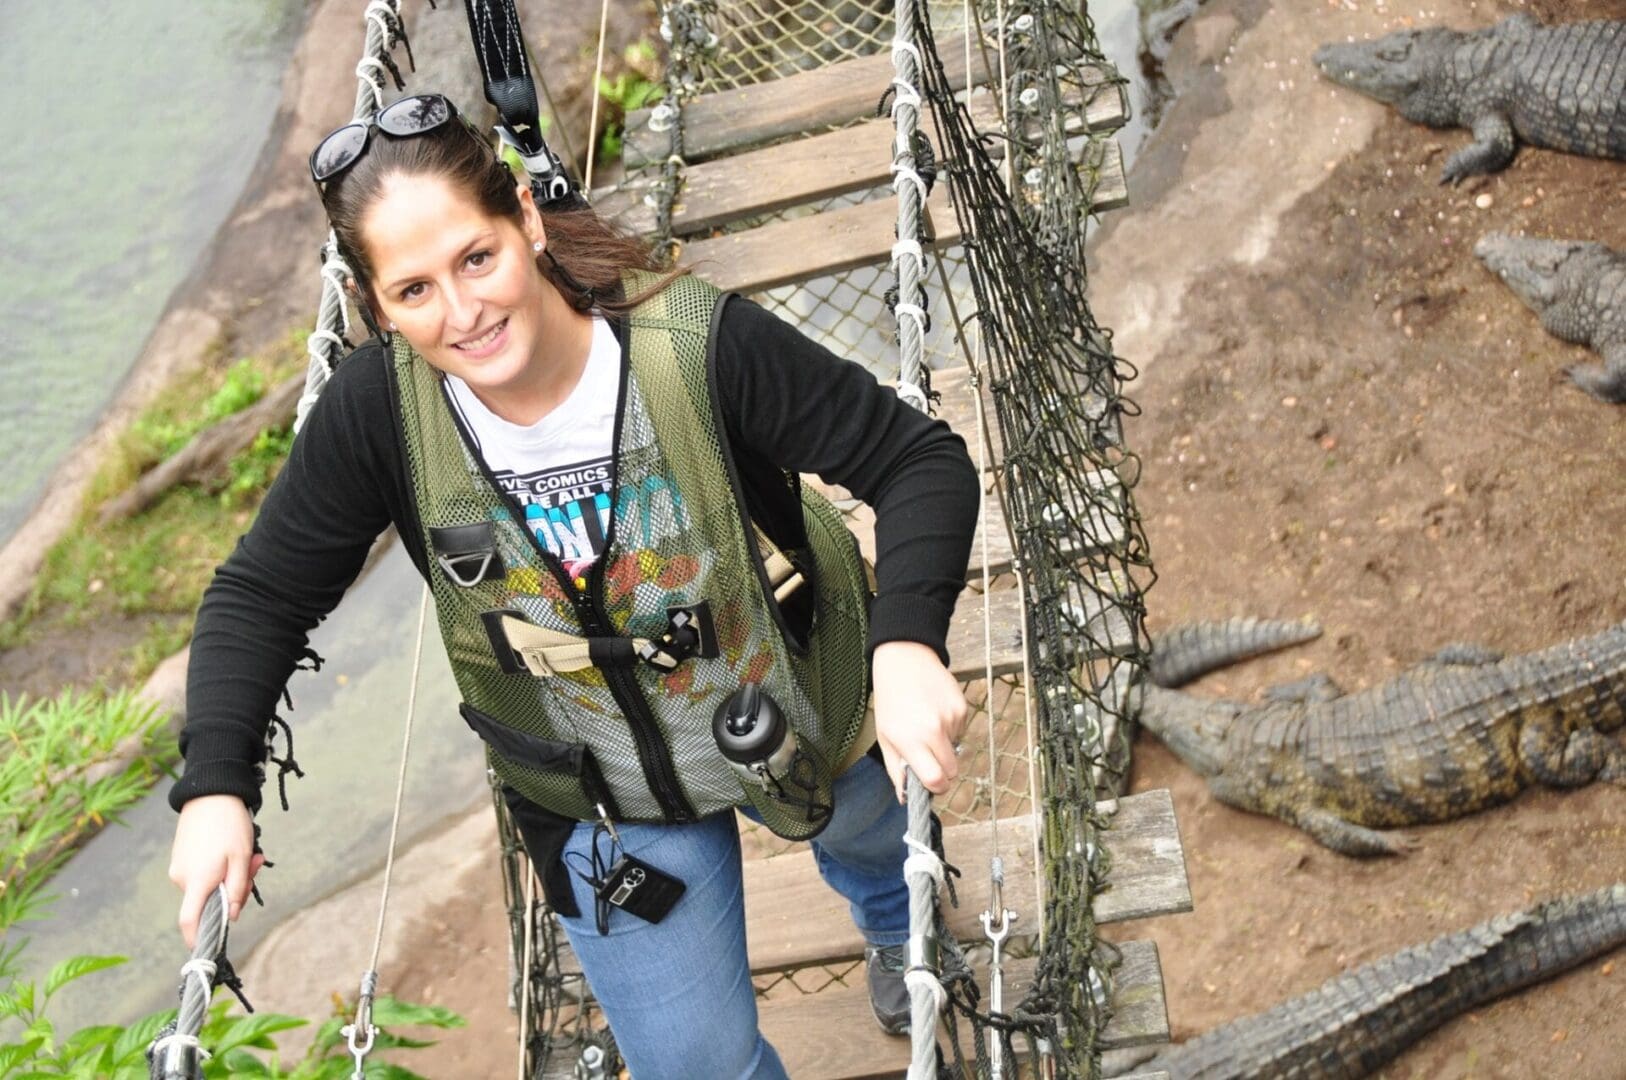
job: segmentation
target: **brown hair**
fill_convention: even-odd
[[[457,120],[427,133],[408,137],[393,137],[374,130],[365,152],[349,169],[326,184],[320,195],[340,248],[356,277],[359,290],[376,312],[376,298],[372,291],[373,270],[361,233],[361,223],[390,175],[437,176],[471,198],[488,216],[523,221],[514,173],[468,124]],[[606,221],[590,208],[542,214],[548,245],[536,260],[537,267],[575,309],[582,311],[595,307],[623,314],[688,270],[670,271],[651,287],[632,296],[621,296],[622,274],[628,269],[662,271],[649,245]]]

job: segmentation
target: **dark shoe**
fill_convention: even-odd
[[[904,977],[906,952],[906,945],[900,944],[888,946],[867,946],[865,950],[867,987],[873,1014],[883,1031],[890,1035],[908,1034],[910,1028],[911,1012],[909,996]]]

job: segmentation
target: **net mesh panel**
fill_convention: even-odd
[[[1093,807],[1098,782],[1115,788],[1126,759],[1134,678],[1147,658],[1141,594],[1154,577],[1132,496],[1139,463],[1123,445],[1118,420],[1134,411],[1121,386],[1131,376],[1084,303],[1084,248],[1092,204],[1109,158],[1107,136],[1087,130],[1085,107],[1101,93],[1122,93],[1122,81],[1102,56],[1082,4],[979,1],[970,12],[978,48],[995,58],[1004,45],[1009,134],[979,133],[945,82],[932,37],[967,27],[964,3],[930,3],[917,35],[934,122],[932,141],[966,239],[962,244],[928,248],[926,366],[938,370],[967,367],[972,339],[983,345],[980,379],[995,447],[1012,446],[985,480],[990,499],[1001,499],[1020,570],[1003,570],[987,583],[990,590],[1027,589],[1028,672],[970,679],[965,690],[973,712],[957,786],[933,805],[948,826],[1040,812],[1044,911],[1023,913],[1023,931],[1044,923],[1043,948],[1032,935],[1008,940],[1004,955],[1040,957],[1032,993],[990,1018],[973,985],[954,988],[954,1047],[947,1075],[988,1075],[990,1037],[1004,1041],[1006,1076],[1098,1077],[1097,1035],[1106,1021],[1114,951],[1096,937],[1090,900],[1111,869],[1097,832],[1106,824]],[[894,33],[891,0],[774,3],[769,0],[664,0],[663,34],[671,44],[666,101],[679,107],[694,98],[889,49]],[[886,382],[896,377],[896,325],[883,297],[895,281],[890,267],[878,264],[765,291],[753,298],[838,354],[861,361]],[[657,242],[683,241],[671,228],[671,207],[681,200],[684,148],[681,117],[668,131],[670,153],[627,179],[653,193]],[[767,1001],[865,981],[861,962],[755,975],[757,992]],[[712,232],[732,232],[894,196],[888,185],[730,223]],[[745,857],[772,857],[804,848],[740,818]],[[987,904],[986,867],[964,867],[960,902],[978,908]],[[997,833],[1007,859],[1031,850],[1032,836],[1005,825]],[[836,491],[836,506],[861,518],[866,511]],[[986,967],[988,950],[971,942],[967,953]],[[983,588],[973,566],[972,590]]]

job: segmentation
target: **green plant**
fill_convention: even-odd
[[[255,500],[268,488],[291,448],[294,432],[290,429],[269,429],[261,431],[249,448],[241,452],[228,463],[229,478],[220,494],[221,504],[228,508],[236,508]]]
[[[0,694],[0,936],[14,924],[38,916],[44,901],[43,886],[81,840],[113,819],[149,788],[174,751],[156,746],[165,718],[127,692],[108,697],[69,691],[54,699],[35,702]],[[7,975],[7,966],[0,957],[0,976]]]
[[[55,966],[39,988],[33,982],[16,985],[0,996],[0,1021],[9,1020],[22,1028],[18,1040],[0,1044],[0,1080],[41,1080],[58,1077],[106,1077],[115,1080],[148,1080],[147,1047],[175,1014],[175,1009],[151,1014],[128,1025],[90,1026],[60,1038],[45,1012],[51,997],[67,983],[126,962],[118,956],[79,956]],[[341,1030],[346,1019],[332,1016],[323,1023],[305,1056],[289,1068],[275,1056],[274,1034],[309,1024],[308,1020],[281,1014],[228,1015],[232,1000],[226,997],[211,1004],[198,1040],[210,1054],[202,1069],[205,1080],[228,1080],[239,1077],[262,1077],[271,1080],[343,1080],[353,1075],[354,1063]],[[374,1004],[374,1022],[382,1029],[401,1026],[426,1026],[439,1029],[460,1027],[465,1022],[457,1014],[440,1007],[406,1004],[385,996]],[[371,1080],[424,1080],[415,1072],[375,1056],[383,1050],[431,1046],[431,1041],[408,1038],[381,1029],[373,1044],[373,1056],[363,1074]]]
[[[626,114],[660,101],[665,89],[651,78],[656,53],[653,45],[647,39],[628,45],[622,56],[628,67],[616,75],[613,81],[601,75],[598,81],[599,96],[612,108],[599,144],[599,160],[606,163],[619,158],[623,149]]]

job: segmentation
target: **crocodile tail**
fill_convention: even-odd
[[[1308,993],[1155,1054],[1144,1068],[1166,1071],[1172,1080],[1234,1080],[1262,1076],[1360,1077],[1370,1075],[1432,1029],[1471,1008],[1553,976],[1626,943],[1626,882],[1587,894],[1562,898],[1416,945],[1339,976]]]
[[[1322,633],[1319,625],[1309,621],[1287,621],[1239,617],[1221,621],[1196,623],[1180,627],[1155,639],[1149,677],[1157,685],[1170,688],[1182,686],[1213,670],[1259,655],[1315,639]]]

